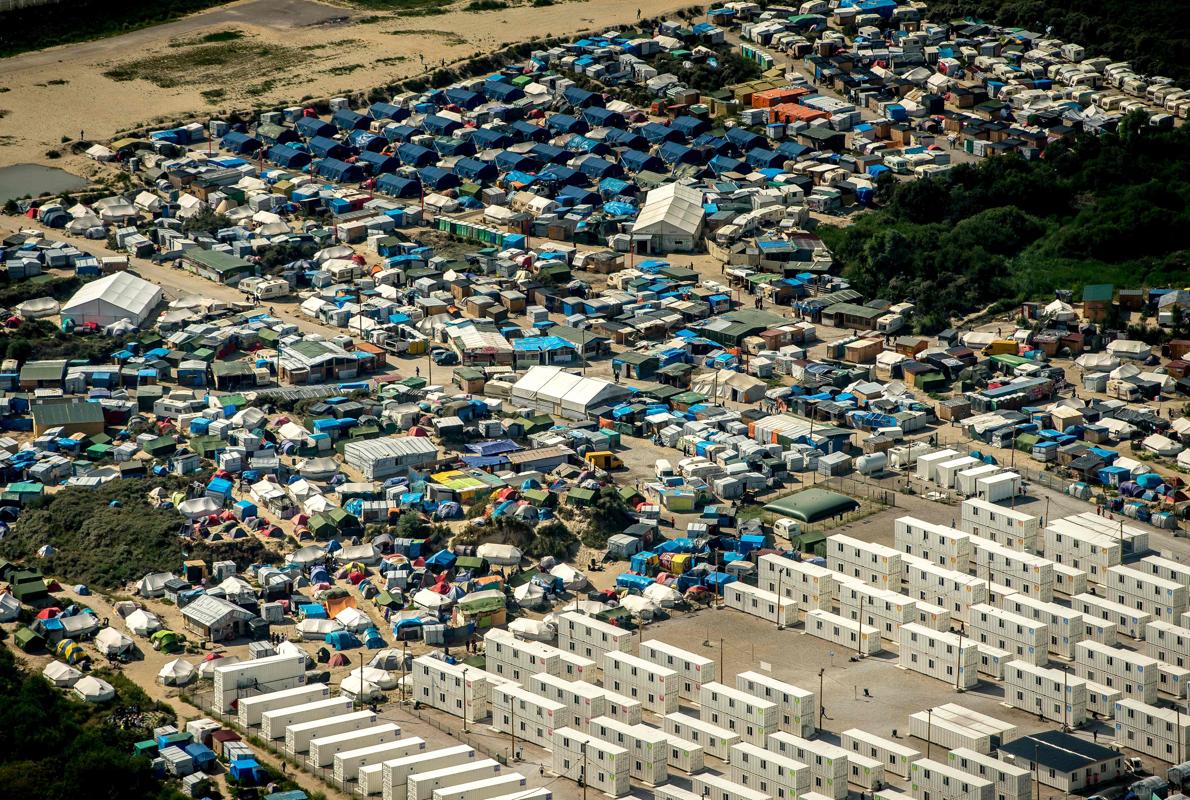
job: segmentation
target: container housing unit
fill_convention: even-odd
[[[905,516],[894,520],[894,541],[896,549],[901,552],[943,568],[965,573],[970,568],[972,549],[969,535],[957,529],[948,526],[927,522],[911,516]]]
[[[995,800],[995,784],[991,781],[931,759],[921,759],[911,764],[910,793],[914,800]]]
[[[367,745],[335,754],[333,758],[333,779],[341,788],[357,782],[361,768],[368,765],[383,763],[393,759],[399,759],[427,750],[427,743],[419,737],[408,737],[396,741]],[[377,771],[376,780],[377,789],[373,791],[369,790],[369,794],[381,791],[383,776]]]
[[[910,764],[922,757],[921,753],[913,748],[896,741],[883,738],[857,728],[853,728],[841,733],[841,744],[844,749],[856,755],[880,762],[884,767],[885,771],[902,777],[908,777]]]
[[[1038,666],[1046,665],[1049,659],[1049,629],[1045,623],[986,604],[978,604],[971,607],[970,634],[981,643],[1007,651],[1016,658]]]
[[[306,682],[305,662],[307,657],[304,653],[293,655],[279,655],[215,666],[213,670],[213,705],[220,713],[230,713],[240,701],[257,697],[262,694],[272,694],[303,686]],[[247,724],[259,724],[257,720]]]
[[[777,679],[773,676],[751,671],[736,674],[736,689],[756,697],[777,704],[777,729],[807,737],[812,736],[817,727],[818,709],[817,697],[815,693]]]
[[[1088,717],[1086,682],[1062,670],[1044,668],[1022,661],[1012,661],[1006,666],[1004,680],[1004,699],[1009,705],[1067,726],[1074,727],[1080,726]]]
[[[629,754],[629,776],[651,786],[659,785],[668,781],[668,737],[662,730],[643,724],[631,725],[622,723],[607,717],[598,717],[590,721],[589,733],[603,741],[625,748]]]
[[[841,646],[864,656],[874,655],[882,650],[882,638],[879,629],[830,612],[815,610],[806,612],[805,628],[807,634]]]
[[[842,534],[836,534],[827,538],[826,545],[828,567],[839,574],[854,578],[881,589],[897,591],[901,588],[903,568],[901,562],[901,553],[894,549],[883,545],[865,542]]]
[[[972,536],[971,540],[973,551],[972,573],[982,578],[1005,586],[1012,590],[1047,602],[1052,601],[1055,591],[1054,563],[1040,556],[1015,550],[988,539]]]
[[[498,731],[538,746],[547,748],[551,746],[554,728],[563,726],[561,720],[568,717],[565,705],[541,696],[521,687],[500,685],[492,687],[491,700],[492,727]]]
[[[729,759],[731,746],[742,740],[739,734],[682,712],[667,715],[663,720],[663,728],[668,735],[675,736],[703,747],[706,754],[724,761]]]
[[[971,639],[947,632],[936,631],[916,624],[902,625],[899,653],[899,664],[903,667],[943,681],[957,688],[968,689],[974,687],[979,681],[979,655],[977,643]]]
[[[1171,708],[1159,708],[1132,698],[1126,698],[1117,702],[1114,715],[1115,741],[1127,748],[1172,764],[1182,763],[1190,750],[1190,715]]]
[[[799,606],[793,599],[738,581],[723,585],[722,594],[725,606],[760,618],[783,627],[795,626],[799,620]]]
[[[969,622],[968,612],[971,605],[990,602],[990,594],[988,582],[962,572],[943,567],[913,556],[906,555],[903,559],[905,566],[905,593],[910,596],[947,609],[953,619]]]
[[[334,755],[363,747],[386,744],[398,741],[401,737],[401,727],[393,723],[384,723],[355,731],[317,737],[310,741],[308,751],[307,764],[315,770],[333,766]]]
[[[1112,566],[1107,571],[1107,586],[1108,596],[1117,603],[1149,613],[1154,619],[1176,623],[1187,609],[1187,585],[1124,566]]]
[[[676,671],[679,676],[679,698],[696,702],[699,698],[699,691],[703,683],[717,680],[717,662],[710,658],[693,653],[655,639],[651,639],[640,643],[640,656],[653,663]]]
[[[625,695],[640,702],[644,710],[661,716],[677,711],[679,707],[679,675],[675,670],[661,666],[635,655],[611,650],[603,656],[603,686],[615,692]]]
[[[487,759],[481,759],[473,748],[467,745],[457,745],[449,747],[421,752],[402,757],[384,760],[381,772],[382,788],[384,800],[399,800],[412,795],[408,782],[411,776],[441,771],[450,768],[469,766]]]
[[[581,779],[589,786],[613,798],[624,796],[630,792],[630,755],[627,749],[574,729],[566,727],[556,730],[552,750],[552,772],[576,782]]]
[[[1002,545],[1018,551],[1036,553],[1041,551],[1041,521],[1038,517],[977,498],[970,498],[961,503],[960,527],[964,532],[992,540]]]
[[[562,651],[545,643],[520,640],[507,631],[497,628],[492,628],[484,634],[486,671],[521,684],[527,683],[529,675],[540,673],[559,675],[563,672]]]
[[[1049,652],[1066,658],[1074,658],[1075,646],[1085,638],[1085,628],[1080,611],[1050,602],[1045,602],[1020,594],[1013,594],[1001,600],[1001,608],[1010,613],[1045,624],[1049,632]]]
[[[1156,702],[1159,689],[1158,661],[1148,656],[1132,651],[1106,646],[1095,642],[1083,641],[1076,646],[1075,658],[1072,667],[1076,675],[1090,681],[1101,683],[1107,687],[1120,689],[1126,698],[1136,699],[1151,704]]]
[[[767,749],[808,766],[812,790],[835,800],[844,800],[848,795],[849,763],[849,751],[823,741],[806,739],[786,732],[776,732],[769,737]]]
[[[743,741],[763,746],[770,734],[777,730],[778,710],[776,703],[761,699],[748,693],[717,682],[703,684],[700,691],[701,716],[712,724],[737,733]]]
[[[840,615],[854,621],[858,621],[879,631],[882,639],[895,643],[899,641],[899,630],[902,625],[918,621],[918,601],[898,592],[879,589],[859,581],[840,580],[838,587],[838,606]]]
[[[236,710],[238,723],[244,730],[260,726],[263,714],[267,711],[323,700],[330,698],[330,687],[324,684],[315,684],[298,686],[290,689],[239,699]]]
[[[798,602],[799,610],[833,610],[837,581],[835,573],[824,567],[792,560],[775,554],[765,554],[758,559],[757,566],[758,585],[761,589]]]
[[[730,757],[730,777],[733,782],[765,793],[777,800],[795,800],[810,790],[811,780],[809,767],[803,763],[783,755],[749,743],[741,743],[733,746]]]

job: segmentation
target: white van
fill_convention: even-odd
[[[775,534],[783,537],[792,541],[793,538],[800,535],[801,531],[801,522],[788,518],[780,518],[774,524],[773,528]]]
[[[664,481],[669,478],[674,477],[675,473],[672,465],[667,459],[659,459],[656,463],[655,473],[658,480]]]

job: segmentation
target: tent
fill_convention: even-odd
[[[398,677],[388,671],[371,667],[355,668],[343,679],[343,683],[354,682],[357,686],[362,675],[363,680],[374,684],[383,690],[390,690],[396,688],[398,684]]]
[[[182,644],[181,638],[176,632],[167,629],[163,629],[154,632],[150,636],[150,640],[154,650],[167,653],[176,651],[180,649]]]
[[[514,567],[520,564],[522,553],[519,549],[511,545],[494,543],[486,543],[478,546],[476,555],[491,564],[497,566],[510,566]]]
[[[197,675],[197,670],[193,665],[182,659],[176,659],[166,663],[158,673],[158,680],[165,686],[182,686],[194,680]]]
[[[142,325],[162,299],[162,288],[127,271],[118,271],[106,277],[85,284],[60,308],[63,321],[70,319],[76,324],[94,323],[100,326],[105,326],[127,318],[138,326]]]
[[[43,676],[58,688],[68,688],[75,685],[83,676],[82,672],[59,661],[50,661],[43,670]]]
[[[87,658],[87,654],[80,645],[71,639],[63,639],[55,646],[55,655],[71,665],[79,663]]]
[[[159,618],[155,615],[148,611],[143,609],[138,609],[128,615],[125,620],[128,629],[135,635],[142,636],[148,636],[162,628],[162,624]]]
[[[532,641],[552,642],[556,637],[556,628],[542,621],[521,617],[508,624],[508,630],[520,639]]]
[[[343,630],[343,625],[335,620],[325,619],[308,618],[300,621],[296,627],[298,632],[304,640],[325,640],[326,636]]]
[[[0,594],[0,622],[10,622],[18,619],[20,608],[20,602],[9,593]]]
[[[361,646],[360,640],[354,635],[347,631],[342,630],[329,633],[325,636],[326,643],[331,645],[338,651],[357,648]]]
[[[137,593],[143,597],[156,597],[161,596],[164,592],[164,585],[175,577],[172,573],[165,572],[149,573],[138,582]]]
[[[336,654],[331,655],[327,662],[328,667],[342,667],[350,665],[350,661],[347,656],[340,652],[334,653]]]
[[[95,645],[101,654],[110,657],[116,657],[130,652],[134,646],[133,640],[124,635],[114,628],[108,627],[99,631],[95,639]]]
[[[239,657],[232,655],[228,655],[210,654],[219,656],[219,657],[203,661],[197,665],[197,674],[200,679],[213,679],[214,675],[214,671],[216,667],[229,665],[240,661]]]
[[[334,619],[347,631],[353,633],[360,633],[372,626],[372,621],[368,616],[353,607],[348,607],[343,609],[336,614]]]
[[[388,648],[378,651],[366,665],[379,671],[398,670],[402,668],[403,651],[395,648]]]
[[[112,685],[91,675],[87,675],[78,680],[73,687],[77,695],[86,702],[97,703],[107,702],[115,698],[115,691]]]

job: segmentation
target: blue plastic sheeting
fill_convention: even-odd
[[[644,576],[625,573],[618,576],[616,580],[616,586],[633,590],[634,589],[642,591],[655,583],[655,579]]]
[[[514,350],[520,352],[548,352],[573,348],[572,344],[557,336],[540,336],[538,337],[526,337],[512,341]]]

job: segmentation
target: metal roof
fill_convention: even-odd
[[[1120,756],[1119,752],[1075,736],[1058,731],[1044,731],[1025,736],[1001,745],[999,749],[1019,759],[1037,763],[1046,768],[1050,768],[1060,772],[1071,773]]]
[[[182,614],[185,618],[205,627],[210,627],[218,624],[229,617],[245,620],[253,619],[254,614],[226,600],[208,595],[201,595],[182,609]]]
[[[782,514],[807,523],[818,521],[842,514],[855,509],[860,505],[855,499],[835,492],[815,488],[811,488],[776,500],[764,506],[766,511]]]
[[[33,405],[31,411],[37,425],[50,428],[69,424],[103,423],[104,419],[101,406],[97,403],[76,400],[71,402],[57,403],[38,403]]]

